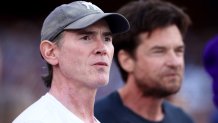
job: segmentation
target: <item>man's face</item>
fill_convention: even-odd
[[[183,77],[184,67],[184,45],[181,34],[176,26],[172,25],[161,29],[157,29],[151,33],[150,38],[147,33],[141,33],[139,36],[141,43],[136,50],[134,62],[134,69],[133,73],[135,77],[136,81],[138,85],[142,90],[146,96],[165,97],[177,92],[180,88]]]
[[[82,86],[84,87],[85,86],[93,88],[99,87],[104,85],[108,83],[109,79],[109,73],[112,60],[114,51],[114,48],[112,44],[112,37],[111,32],[106,21],[102,20],[84,29],[75,31],[70,30],[63,33],[63,38],[60,42],[57,52],[58,56],[58,64],[60,76],[64,78],[66,80]]]

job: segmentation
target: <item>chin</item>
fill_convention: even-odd
[[[151,89],[148,91],[148,90],[144,92],[148,92],[150,92],[145,94],[150,95],[151,95],[155,97],[162,98],[164,98],[172,95],[177,93],[180,89],[180,87],[176,86],[168,88],[155,88]]]
[[[101,79],[97,80],[97,82],[98,86],[99,84],[99,87],[105,86],[109,83],[109,79]]]

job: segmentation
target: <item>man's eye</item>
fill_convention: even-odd
[[[175,52],[177,53],[175,54],[182,55],[184,54],[184,49],[183,48],[179,48],[181,49],[177,49]]]
[[[157,50],[152,51],[155,53],[164,53],[164,50],[159,49]]]
[[[84,36],[80,39],[86,40],[90,40],[91,38],[88,36]]]
[[[110,42],[112,41],[112,37],[110,36],[106,36],[105,39],[105,41]]]

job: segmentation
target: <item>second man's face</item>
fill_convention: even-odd
[[[183,77],[184,67],[184,46],[183,42],[182,37],[178,29],[175,25],[174,25],[163,28],[154,30],[151,34],[152,35],[148,36],[148,33],[143,33],[139,35],[139,37],[141,41],[141,43],[136,50],[136,58],[134,61],[134,69],[133,73],[137,82],[137,83],[144,92],[145,95],[151,95],[159,97],[164,97],[177,92],[180,88]]]

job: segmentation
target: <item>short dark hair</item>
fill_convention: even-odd
[[[42,78],[46,87],[49,88],[51,87],[53,75],[53,69],[52,65],[47,62],[46,61],[47,69],[48,72],[46,73],[48,74],[42,75]],[[56,36],[51,42],[56,43],[58,45],[63,37],[63,32],[62,32]]]
[[[121,34],[115,35],[113,39],[114,49],[115,49],[114,56],[115,62],[116,62],[121,73],[121,75],[124,81],[126,81],[128,73],[120,66],[118,59],[118,52],[122,49],[126,51],[130,56],[134,58],[135,51],[140,42],[137,38],[138,35],[143,32],[148,32],[150,35],[155,29],[159,28],[163,28],[175,24],[178,28],[182,35],[183,37],[191,23],[191,20],[187,14],[180,8],[176,6],[171,3],[158,0],[141,0],[139,1],[135,1],[128,3],[119,9],[118,12],[126,17],[130,24],[130,29],[128,32]]]

